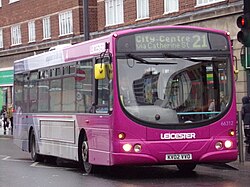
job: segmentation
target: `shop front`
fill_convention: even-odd
[[[13,100],[13,68],[4,68],[0,69],[0,106],[2,108],[1,106],[11,104]]]

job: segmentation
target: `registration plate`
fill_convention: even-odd
[[[166,158],[164,159],[169,160],[192,160],[192,154],[166,154]]]

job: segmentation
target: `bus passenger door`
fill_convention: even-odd
[[[29,141],[26,139],[28,138],[28,134],[27,119],[28,119],[27,114],[29,106],[28,98],[29,98],[28,93],[29,79],[29,74],[21,74],[19,75],[15,75],[15,86],[15,109],[13,121],[14,125],[13,124],[14,131],[13,129],[14,140],[17,145],[24,150],[28,151],[28,143],[24,143]]]

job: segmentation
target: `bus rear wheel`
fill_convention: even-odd
[[[177,168],[181,171],[193,171],[195,168],[197,164],[193,163],[186,163],[182,164],[177,164]]]
[[[30,149],[31,159],[35,162],[43,161],[42,160],[42,156],[37,153],[37,147],[35,135],[34,130],[31,131],[30,142]]]
[[[90,163],[89,162],[89,150],[88,143],[86,137],[81,137],[80,139],[78,151],[79,161],[79,165],[81,170],[86,173],[89,174],[93,172],[94,166]]]

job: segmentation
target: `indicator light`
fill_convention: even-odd
[[[121,140],[125,139],[126,135],[126,134],[122,132],[118,134],[118,138]]]
[[[235,131],[231,129],[230,131],[229,129],[229,136],[234,136],[235,135]]]

